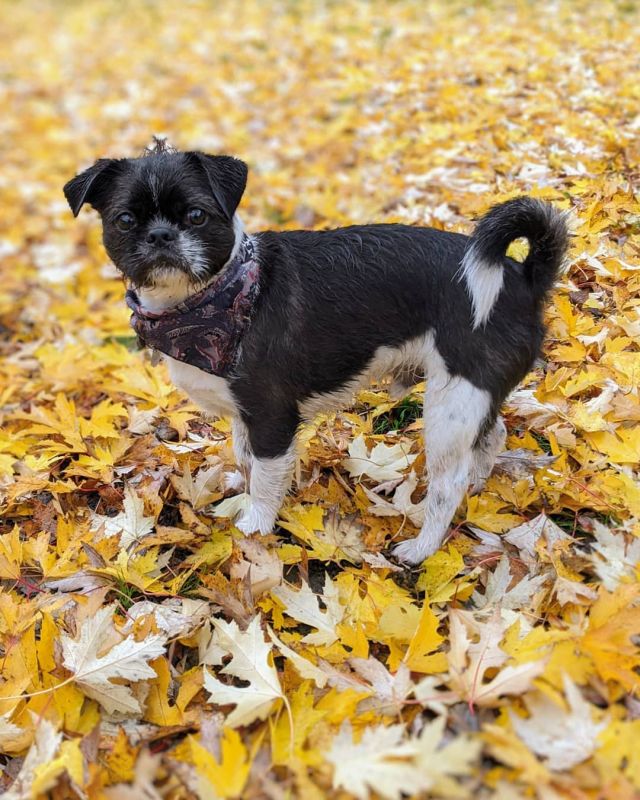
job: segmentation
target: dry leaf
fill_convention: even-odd
[[[94,616],[83,623],[78,636],[74,639],[64,634],[61,639],[64,666],[73,673],[75,682],[85,694],[98,701],[109,714],[121,713],[125,715],[140,714],[141,710],[140,704],[128,686],[113,683],[113,678],[133,682],[156,677],[148,662],[164,653],[166,638],[160,634],[152,634],[139,642],[129,636],[102,653],[105,644],[113,634],[113,616],[115,605],[102,607]]]
[[[401,724],[385,727],[381,725],[365,729],[359,742],[354,742],[351,726],[346,722],[333,740],[331,748],[327,754],[327,760],[334,766],[333,789],[343,789],[361,800],[367,800],[373,792],[387,800],[400,800],[403,794],[413,794],[428,787],[425,777],[409,760],[414,754],[414,748],[404,741],[404,728]]]
[[[332,582],[328,575],[325,575],[324,591],[320,597],[314,594],[309,585],[303,581],[299,591],[295,591],[286,585],[274,588],[272,592],[283,604],[288,615],[300,622],[316,628],[318,632],[306,634],[300,641],[314,645],[329,645],[336,641],[339,637],[336,627],[342,622],[345,614],[345,608],[340,604],[338,589]],[[322,611],[318,602],[321,598],[326,610]]]
[[[598,744],[598,736],[608,723],[604,720],[596,723],[593,719],[592,707],[583,699],[579,689],[566,675],[564,681],[564,688],[569,708],[565,711],[548,697],[540,693],[529,695],[526,702],[529,716],[526,720],[512,713],[510,717],[515,731],[528,747],[537,754],[545,758],[546,765],[552,770],[567,770],[591,756]]]
[[[363,435],[355,439],[349,446],[349,457],[343,461],[344,468],[348,470],[351,477],[359,477],[364,475],[377,481],[388,481],[402,478],[402,471],[411,465],[418,456],[409,454],[408,448],[400,444],[389,446],[381,442],[377,443],[369,453]]]
[[[205,669],[204,687],[210,693],[209,701],[219,706],[235,705],[234,710],[226,717],[226,723],[232,727],[247,725],[257,719],[264,719],[270,712],[275,701],[284,697],[276,669],[269,661],[271,646],[265,642],[260,623],[260,617],[256,616],[245,631],[241,631],[235,622],[228,623],[223,620],[212,620],[219,635],[218,640],[219,646],[232,656],[231,661],[218,672],[247,682],[248,686],[238,687],[232,684],[224,684]]]

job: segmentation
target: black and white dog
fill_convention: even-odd
[[[544,336],[543,306],[561,267],[567,244],[567,228],[562,214],[543,202],[521,196],[490,209],[470,236],[396,224],[364,225],[324,231],[267,231],[247,236],[235,211],[246,187],[247,165],[232,157],[160,150],[140,158],[100,161],[65,185],[65,194],[75,216],[86,202],[101,213],[106,251],[134,289],[139,319],[161,320],[169,312],[172,330],[178,326],[184,343],[191,329],[188,315],[180,322],[191,297],[215,304],[219,286],[230,269],[246,283],[245,262],[254,261],[256,289],[237,326],[234,289],[223,311],[231,316],[230,356],[220,369],[202,369],[202,363],[161,344],[172,379],[207,413],[231,416],[234,452],[239,465],[250,472],[250,508],[236,524],[245,534],[271,532],[290,484],[295,460],[295,435],[300,422],[327,408],[348,405],[356,388],[380,376],[390,376],[406,388],[425,375],[424,420],[429,480],[424,524],[418,536],[395,546],[397,558],[417,564],[440,547],[457,508],[470,484],[483,485],[505,440],[505,426],[499,415],[502,402],[532,367]],[[530,250],[523,264],[505,256],[509,243],[526,236]]]

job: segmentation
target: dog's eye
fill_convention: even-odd
[[[206,217],[206,213],[202,209],[198,208],[193,208],[188,211],[187,217],[188,221],[191,225],[199,226],[205,223]]]
[[[123,212],[116,217],[115,222],[116,227],[120,230],[124,232],[129,231],[134,228],[136,224],[136,220],[134,216],[127,212]]]

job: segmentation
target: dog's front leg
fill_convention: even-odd
[[[266,534],[271,532],[276,522],[279,510],[290,487],[295,463],[295,432],[297,425],[297,418],[294,425],[291,420],[262,420],[259,426],[249,423],[247,427],[249,444],[252,455],[249,489],[250,499],[250,506],[236,524],[238,528],[246,534],[259,533]]]

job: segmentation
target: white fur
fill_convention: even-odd
[[[465,281],[471,298],[474,318],[474,329],[478,328],[488,320],[497,299],[503,287],[504,273],[502,266],[489,263],[477,257],[475,249],[472,244],[465,254],[461,263],[460,272],[461,276]]]
[[[471,472],[470,479],[471,483],[470,494],[479,493],[483,488],[493,469],[497,456],[504,446],[507,432],[503,419],[499,417],[494,425],[482,438],[474,450],[474,461]]]
[[[229,258],[227,264],[233,260],[238,253],[245,231],[244,225],[241,220],[238,214],[234,214],[233,221],[233,227],[235,239],[233,247]]]
[[[473,447],[480,429],[490,410],[491,398],[487,391],[479,389],[463,378],[451,375],[435,345],[433,335],[429,334],[425,339],[425,360],[427,383],[424,401],[424,414],[426,457],[429,482],[425,504],[425,519],[419,535],[396,546],[393,553],[401,560],[415,565],[438,550],[448,530],[449,525],[468,487],[474,460]]]
[[[178,248],[181,254],[189,263],[191,271],[196,280],[199,282],[207,275],[207,263],[205,251],[202,242],[187,231],[180,231],[178,238]]]
[[[240,417],[234,417],[232,420],[232,442],[233,450],[237,465],[242,468],[248,470],[251,466],[252,456],[248,434],[248,429]]]
[[[154,277],[155,282],[153,287],[136,288],[136,292],[143,308],[153,312],[161,311],[174,306],[183,301],[196,290],[194,283],[184,272],[176,269],[157,270]]]
[[[193,366],[164,355],[164,359],[167,364],[172,382],[186,393],[193,402],[209,415],[216,416],[239,417],[240,411],[235,399],[230,390],[228,381],[224,378],[210,374]]]
[[[478,450],[473,449],[482,425],[489,414],[491,403],[490,392],[479,389],[462,377],[451,375],[436,346],[433,334],[429,333],[422,337],[417,337],[398,348],[383,347],[378,349],[368,367],[351,381],[343,390],[314,396],[301,404],[300,414],[308,418],[328,408],[349,403],[358,387],[369,384],[371,379],[394,373],[400,369],[424,369],[427,380],[424,407],[426,453],[429,483],[425,505],[425,520],[419,535],[396,546],[394,554],[407,563],[418,563],[439,549],[448,531],[449,525],[472,479],[480,480],[488,476],[498,450],[504,442],[504,425],[500,420],[482,440],[483,447]]]
[[[253,458],[252,462],[249,493],[251,499],[251,503],[248,509],[236,524],[238,528],[246,534],[257,532],[264,534],[270,533],[275,525],[279,511],[290,485],[295,463],[295,441],[284,455],[274,458]]]
[[[401,368],[423,368],[425,356],[426,338],[421,336],[408,341],[398,348],[386,347],[381,347],[376,350],[372,359],[364,370],[348,382],[346,386],[337,391],[312,395],[299,405],[299,413],[303,419],[311,420],[319,413],[338,408],[343,408],[351,403],[355,394],[361,387],[368,386],[373,380],[377,380],[393,374]]]

